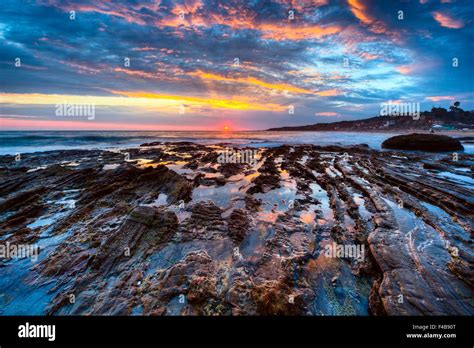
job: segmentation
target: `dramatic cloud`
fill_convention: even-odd
[[[453,29],[457,29],[461,28],[465,25],[464,24],[461,20],[457,20],[453,18],[446,14],[444,14],[440,12],[434,12],[433,14],[434,18],[441,26]]]
[[[351,11],[357,19],[361,21],[365,25],[369,26],[370,30],[376,33],[384,33],[388,31],[386,24],[381,21],[377,19],[369,13],[369,6],[362,0],[347,0]]]
[[[431,108],[433,101],[446,106],[453,100],[459,100],[466,109],[474,108],[472,89],[474,70],[472,51],[474,4],[468,1],[279,0],[257,1],[229,0],[33,0],[29,1],[1,0],[0,5],[0,80],[0,127],[7,129],[33,128],[44,129],[216,129],[225,122],[233,125],[233,129],[251,129],[329,121],[333,118],[354,119],[376,115],[381,104],[391,99],[422,103],[422,108]],[[71,103],[90,103],[98,106],[95,120],[64,119],[54,116],[55,105],[66,102]],[[405,16],[399,18],[400,9]]]
[[[309,90],[297,87],[289,84],[279,83],[271,83],[259,80],[253,77],[226,77],[210,73],[206,73],[201,71],[197,71],[188,74],[191,76],[196,76],[206,80],[220,81],[224,82],[233,83],[240,83],[250,85],[258,86],[267,89],[280,91],[287,92],[307,94],[312,94],[313,92]]]

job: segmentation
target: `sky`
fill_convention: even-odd
[[[474,1],[470,0],[220,0],[0,0],[0,130],[202,130],[252,130],[366,118],[378,115],[384,102],[420,103],[422,111],[438,105],[447,108],[456,100],[466,110],[474,110]]]

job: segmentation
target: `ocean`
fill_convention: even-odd
[[[243,131],[229,132],[207,131],[0,131],[0,155],[72,149],[112,149],[137,147],[144,143],[151,142],[171,142],[186,141],[204,144],[227,143],[235,144],[236,146],[271,147],[287,144],[346,145],[366,144],[373,149],[380,150],[382,141],[396,134],[392,133],[348,132],[286,132],[264,131]],[[474,153],[474,145],[465,143],[466,153]]]

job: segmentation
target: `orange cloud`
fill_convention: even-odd
[[[234,30],[250,29],[257,30],[262,32],[262,38],[280,41],[285,40],[300,40],[305,39],[320,38],[324,36],[333,35],[341,31],[341,26],[326,26],[324,27],[316,25],[306,26],[283,25],[268,23],[257,23],[255,19],[257,14],[242,7],[225,7],[226,15],[215,13],[210,13],[205,16],[195,13],[190,13],[182,19],[178,16],[179,12],[174,11],[177,15],[170,17],[164,18],[156,22],[156,25],[162,27],[169,27],[192,26],[197,27],[202,26],[206,27],[216,24],[228,26]]]
[[[202,8],[203,4],[200,0],[185,0],[183,4],[178,4],[170,11],[173,13],[178,16],[182,13],[187,14],[193,14],[197,12],[198,12],[198,10]]]
[[[365,60],[372,60],[380,58],[380,56],[375,54],[373,54],[366,52],[364,52],[360,54],[361,58],[363,58]]]
[[[434,18],[442,27],[446,27],[452,29],[457,29],[461,28],[465,25],[462,21],[454,19],[451,17],[447,15],[440,12],[433,12],[433,16]]]
[[[250,29],[255,27],[255,19],[257,14],[247,7],[233,3],[234,4],[228,4],[224,1],[219,3],[218,7],[221,9],[220,13],[225,13],[225,15],[218,13],[209,13],[209,20],[210,24],[217,24],[226,25],[234,29]]]
[[[398,72],[405,75],[409,74],[414,71],[413,67],[409,66],[399,66],[395,68]]]
[[[373,20],[366,12],[367,10],[365,4],[364,4],[359,0],[348,0],[348,3],[350,7],[351,12],[362,22],[365,24],[370,24],[374,21]]]
[[[339,114],[335,112],[319,112],[314,115],[318,116],[331,117],[335,117],[339,116]]]
[[[268,39],[272,39],[277,41],[288,40],[297,40],[319,38],[330,35],[333,35],[341,31],[341,27],[337,26],[328,26],[324,27],[313,25],[315,26],[308,26],[300,27],[270,24],[262,24],[255,28],[263,32],[262,38]]]
[[[317,95],[326,97],[335,96],[342,94],[342,92],[336,89],[330,89],[330,90],[315,92]]]
[[[451,96],[429,96],[431,97],[427,97],[424,99],[430,100],[434,102],[436,102],[446,100],[452,100],[455,98]]]
[[[312,91],[301,88],[288,84],[276,84],[270,83],[251,77],[245,77],[229,78],[224,76],[200,71],[189,73],[189,75],[198,77],[203,79],[210,80],[227,82],[232,83],[240,83],[262,87],[268,89],[275,90],[292,92],[297,93],[312,94]]]
[[[366,4],[361,0],[347,0],[350,9],[356,18],[364,24],[367,25],[372,32],[380,34],[383,33],[388,33],[388,29],[386,25],[381,21],[376,19],[370,15]]]
[[[99,106],[136,107],[157,109],[162,112],[169,113],[176,113],[183,104],[193,112],[199,112],[203,110],[216,109],[248,110],[257,111],[283,111],[287,108],[278,104],[266,103],[259,103],[240,97],[229,99],[214,99],[201,97],[197,97],[174,95],[166,95],[150,93],[140,91],[136,92],[122,91],[111,91],[112,93],[121,96],[94,96],[72,95],[44,94],[35,93],[31,94],[5,93],[0,93],[0,103],[12,104],[35,105],[53,105],[65,103],[76,104],[91,104]]]
[[[329,79],[334,80],[346,79],[350,77],[349,76],[339,75],[333,75],[329,76]]]
[[[192,26],[196,27],[203,26],[207,26],[208,24],[202,16],[190,14],[184,16],[184,19],[178,15],[164,18],[160,20],[155,22],[156,25],[160,27],[169,27]]]

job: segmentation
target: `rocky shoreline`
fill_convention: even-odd
[[[461,153],[455,159],[448,154],[430,154],[372,150],[363,145],[352,147],[301,145],[240,150],[256,151],[256,163],[219,163],[219,154],[228,149],[226,144],[208,146],[185,142],[175,143],[148,143],[139,148],[112,151],[98,150],[53,151],[23,155],[19,162],[12,156],[0,156],[0,244],[35,245],[41,249],[37,263],[24,259],[0,259],[0,314],[101,315],[473,315],[474,275],[474,251],[472,243],[474,213],[473,176],[474,156]],[[359,248],[363,253],[357,258],[324,253],[333,245]]]

